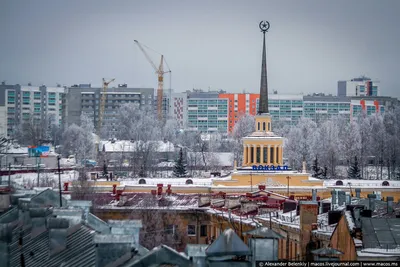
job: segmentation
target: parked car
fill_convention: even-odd
[[[83,160],[82,160],[81,164],[86,167],[95,167],[97,166],[97,162],[93,160],[87,159]]]

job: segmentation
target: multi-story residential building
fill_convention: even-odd
[[[7,129],[5,134],[10,137],[12,137],[14,128],[17,125],[32,119],[38,122],[44,123],[43,125],[55,124],[62,125],[63,103],[65,96],[65,88],[60,86],[55,87],[39,86],[33,86],[29,84],[28,86],[14,85],[7,85],[3,82],[0,87],[0,106],[3,111],[0,117],[0,125],[5,125],[4,129]]]
[[[259,94],[250,94],[246,93],[240,94],[229,94],[225,93],[223,94],[219,94],[219,99],[228,99],[229,103],[228,114],[228,131],[231,132],[234,126],[241,114],[245,114],[256,115],[257,110],[258,106],[258,102]]]
[[[354,78],[348,81],[338,81],[337,94],[339,97],[342,96],[379,96],[379,90],[377,85],[378,81],[372,81],[371,79],[364,76],[362,76],[358,78]]]
[[[187,122],[187,94],[186,92],[182,93],[176,93],[172,91],[174,90],[167,90],[169,91],[165,93],[163,97],[163,105],[162,105],[164,117],[167,119],[171,119],[176,121],[180,128],[182,129],[186,128]],[[156,105],[156,100],[155,103]]]
[[[80,117],[83,112],[93,118],[95,128],[97,125],[99,120],[100,104],[102,93],[103,95],[102,88],[95,88],[90,85],[77,85],[67,88],[67,92],[65,104],[65,121],[67,125],[73,124],[74,123],[80,125]],[[128,88],[126,84],[118,85],[118,88],[108,88],[106,93],[105,106],[102,125],[108,129],[115,130],[113,126],[116,125],[116,116],[118,107],[122,104],[127,103],[137,103],[142,108],[154,108],[154,88]]]
[[[223,99],[219,98],[219,93],[225,93],[223,92],[204,92],[200,90],[187,91],[188,120],[187,125],[188,129],[202,132],[207,133],[217,132],[226,134],[228,130],[228,99]]]
[[[348,117],[350,120],[350,116],[351,104],[350,99],[346,97],[338,97],[330,95],[314,94],[314,95],[303,96],[303,116],[311,119],[317,123],[317,124],[322,123],[327,120],[339,115]]]
[[[358,115],[363,109],[369,115],[379,112],[381,113],[399,103],[398,99],[389,97],[373,96],[335,96],[322,94],[304,95],[288,95],[270,94],[268,97],[269,111],[272,117],[275,122],[290,125],[296,125],[301,117],[307,117],[318,123],[321,123],[336,116],[344,116],[350,119]],[[194,130],[209,131],[207,127],[209,127],[208,117],[206,121],[205,116],[200,116],[199,107],[200,103],[207,105],[212,102],[206,101],[212,98],[218,98],[227,101],[228,119],[227,128],[227,132],[232,132],[235,125],[241,114],[245,114],[256,115],[259,103],[259,94],[250,94],[246,93],[240,94],[233,94],[213,92],[205,92],[197,90],[193,92],[188,92],[188,127]]]

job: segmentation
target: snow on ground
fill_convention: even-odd
[[[346,180],[341,180],[343,183],[343,187],[347,187],[351,186],[352,188],[359,187],[381,187],[382,185],[383,180],[356,180],[344,179]],[[333,179],[331,180],[324,180],[324,186],[328,187],[333,186],[335,186],[338,180]],[[389,186],[384,186],[387,187],[400,187],[400,181],[398,180],[388,180],[389,184]]]
[[[120,185],[123,186],[129,186],[138,185],[140,180],[144,179],[147,183],[142,185],[152,185],[161,184],[168,185],[166,184],[177,185],[186,185],[186,180],[190,180],[194,183],[190,185],[199,185],[208,186],[212,185],[212,179],[210,178],[135,178],[133,179],[120,181]]]
[[[37,185],[37,180],[38,176],[37,173],[25,173],[21,174],[15,174],[10,176],[11,183],[27,188],[32,188]],[[53,187],[58,186],[58,180],[59,178],[57,173],[39,173],[39,183],[41,187]],[[61,182],[68,182],[77,179],[78,175],[78,171],[64,171],[61,175]],[[8,176],[1,176],[3,183],[8,180]]]

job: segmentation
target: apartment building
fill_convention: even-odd
[[[170,119],[175,120],[181,129],[185,129],[187,125],[187,113],[188,115],[187,108],[187,94],[186,92],[180,93],[176,93],[172,91],[174,90],[169,90],[164,94],[163,98],[163,102],[162,107],[164,116],[166,119]]]
[[[95,127],[97,126],[99,119],[100,107],[100,103],[103,93],[100,87],[95,88],[88,84],[81,84],[69,87],[66,92],[65,111],[65,121],[67,125],[73,124],[74,123],[80,125],[80,116],[84,113],[88,115],[93,119]],[[117,109],[120,105],[126,103],[137,103],[142,108],[154,108],[154,88],[128,88],[126,84],[122,84],[115,88],[108,88],[106,93],[104,114],[103,117],[103,126],[109,128],[107,129],[115,130]]]
[[[344,96],[379,96],[379,89],[377,83],[379,83],[379,81],[372,81],[370,78],[363,76],[360,77],[351,79],[352,80],[342,81],[338,81],[337,94],[339,97]]]
[[[215,91],[213,92],[206,92],[199,90],[187,91],[187,119],[188,117],[187,125],[187,129],[206,133],[210,133],[217,132],[226,134],[228,131],[228,106],[229,100],[219,98],[219,93],[226,93],[222,91],[220,92]]]
[[[29,84],[25,86],[17,84],[15,85],[8,85],[3,82],[0,86],[0,124],[3,134],[12,137],[15,126],[32,119],[38,122],[45,123],[44,125],[54,124],[61,125],[63,121],[63,111],[65,95],[65,88],[59,85],[56,87],[49,87],[44,85],[40,86],[33,86]]]

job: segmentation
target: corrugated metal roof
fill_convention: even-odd
[[[95,266],[96,258],[95,248],[93,240],[94,231],[83,225],[81,225],[76,231],[71,233],[67,238],[67,248],[53,255],[50,255],[49,240],[49,232],[45,231],[33,239],[30,239],[30,232],[24,236],[23,246],[20,250],[19,243],[19,238],[18,229],[14,229],[15,233],[13,236],[13,242],[10,246],[10,266],[13,267],[21,266],[21,253],[23,253],[26,267],[32,266],[72,266],[70,267],[80,266],[84,267]]]
[[[51,256],[47,262],[48,266],[69,266],[78,267],[95,266],[96,260],[95,246],[93,240],[94,232],[86,226],[82,225],[79,229],[68,236],[67,241],[67,248],[56,254]]]

